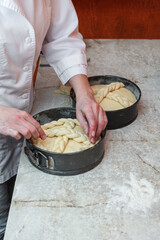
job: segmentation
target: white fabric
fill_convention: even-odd
[[[36,65],[36,63],[42,49],[45,57],[49,63],[55,70],[64,85],[72,76],[79,74],[87,74],[87,65],[85,51],[85,45],[78,31],[78,22],[76,13],[71,0],[0,0],[0,105],[3,105],[20,109],[30,112],[33,103],[34,93],[32,79]],[[7,164],[5,162],[5,169],[2,162],[3,160],[1,156],[4,156],[7,150],[2,154],[2,150],[0,150],[0,182],[8,180],[17,170],[17,165],[15,171],[14,169],[15,163],[13,166],[12,171],[8,172]],[[7,157],[5,156],[5,161],[7,161]]]
[[[85,65],[80,65],[82,64],[70,67],[69,72],[67,68],[63,73],[62,71],[62,73],[59,77],[61,78],[62,82],[65,82],[66,79],[70,79],[71,77],[76,75],[78,74],[82,74],[86,75],[87,70],[87,66]]]

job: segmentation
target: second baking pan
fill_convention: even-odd
[[[108,122],[107,129],[115,129],[123,127],[128,125],[133,122],[136,118],[138,114],[138,104],[140,100],[141,96],[141,91],[139,87],[136,84],[129,80],[118,76],[108,75],[99,75],[101,76],[97,76],[89,77],[88,79],[91,86],[94,85],[109,84],[113,82],[122,82],[125,86],[128,89],[134,94],[136,98],[136,102],[132,105],[128,107],[123,109],[110,111],[106,111],[107,119],[108,117]],[[76,100],[74,91],[71,89],[70,95],[72,99],[72,106],[75,107],[76,105]]]

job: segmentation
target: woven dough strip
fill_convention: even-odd
[[[88,137],[85,135],[81,133],[76,131],[76,130],[69,128],[62,127],[60,128],[55,128],[49,129],[45,131],[46,136],[51,138],[54,137],[65,136],[70,139],[72,139],[77,142],[82,143],[89,143]]]
[[[110,94],[110,92],[107,96],[107,98],[115,101],[120,103],[124,108],[131,106],[133,104],[130,100],[125,97],[119,96],[118,94],[114,93]]]
[[[67,145],[69,140],[68,139],[66,136],[61,136],[57,137],[57,138],[55,142],[55,144],[53,148],[53,152],[63,153]]]
[[[42,129],[44,130],[52,128],[56,126],[60,126],[66,124],[64,125],[68,125],[72,127],[73,129],[75,125],[78,125],[79,127],[80,124],[77,119],[73,119],[69,118],[68,117],[67,122],[65,118],[62,118],[56,121],[53,121],[49,123],[47,123],[43,125],[42,124]]]
[[[42,125],[42,127],[45,133],[48,138],[52,138],[56,137],[54,144],[51,151],[55,152],[62,153],[64,152],[69,142],[69,140],[72,140],[78,143],[80,143],[83,145],[79,146],[79,151],[82,150],[89,148],[95,145],[95,144],[90,143],[90,142],[87,135],[77,130],[78,128],[75,127],[79,126],[78,127],[80,126],[80,124],[77,119],[74,119],[68,118],[66,119],[60,119],[57,121],[53,121],[44,125]],[[43,141],[44,140],[36,140],[32,139],[33,143],[35,143],[37,147],[39,147],[45,150],[48,150]],[[98,142],[100,139],[97,141]]]
[[[95,96],[95,101],[96,99],[97,103],[100,103],[108,94],[109,93],[113,91],[117,90],[125,86],[124,85],[124,84],[120,82],[116,82],[112,83],[108,85],[106,85],[106,87],[101,88],[97,93]]]

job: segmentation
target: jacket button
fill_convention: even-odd
[[[26,93],[25,92],[22,96],[23,99],[27,99],[28,98],[28,94]]]
[[[32,41],[33,40],[29,37],[28,37],[25,39],[26,43],[31,43]]]
[[[27,72],[29,69],[28,65],[27,67],[26,65],[23,69],[24,72]]]

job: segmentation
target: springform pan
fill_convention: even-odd
[[[88,149],[82,151],[71,153],[56,153],[47,151],[39,148],[35,146],[28,140],[26,140],[26,144],[25,151],[28,157],[30,162],[37,168],[42,171],[50,174],[67,176],[68,175],[74,175],[86,172],[92,169],[98,165],[101,161],[103,157],[104,151],[104,140],[106,132],[106,128],[101,135],[101,140],[94,146]],[[73,108],[54,108],[40,112],[33,116],[41,125],[62,118],[76,118],[76,110]]]
[[[93,76],[88,78],[90,85],[93,86],[91,85],[109,84],[113,82],[122,82],[125,86],[128,89],[134,94],[136,98],[136,102],[132,105],[126,108],[118,110],[109,111],[105,111],[108,119],[107,129],[117,129],[128,125],[133,122],[136,118],[138,114],[138,104],[141,97],[141,91],[139,87],[136,84],[129,80],[118,76],[108,75],[101,75],[97,76]],[[75,107],[76,105],[75,94],[73,89],[71,89],[70,94],[70,96],[72,100],[72,106]]]

